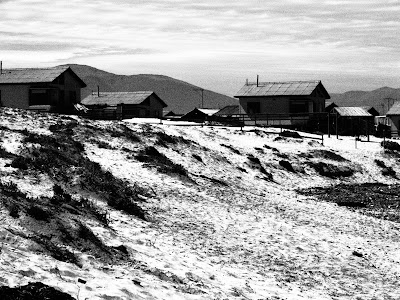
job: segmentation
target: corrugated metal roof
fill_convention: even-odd
[[[327,99],[331,98],[322,85],[320,81],[290,81],[288,82],[263,82],[258,84],[254,83],[244,85],[234,97],[276,96],[307,96],[311,95],[316,88],[320,86]]]
[[[166,106],[168,106],[152,91],[138,91],[134,92],[101,92],[99,98],[97,93],[88,96],[81,101],[82,104],[87,105],[104,105],[115,106],[121,104],[140,104],[153,94]]]
[[[89,95],[81,101],[82,104],[87,105],[107,105],[114,106],[120,104],[139,104],[146,100],[153,92],[151,91],[140,91],[136,92],[103,92],[99,93],[100,97],[97,93]]]
[[[362,107],[335,107],[334,109],[340,116],[353,117],[371,117],[373,116]]]
[[[26,83],[45,83],[52,82],[59,76],[69,68],[69,66],[57,66],[59,67],[47,68],[11,69],[7,69],[3,70],[0,76],[0,84],[14,84],[19,83],[17,84]]]
[[[386,114],[387,115],[400,115],[400,101],[396,101],[389,110]]]
[[[209,116],[211,116],[218,112],[220,110],[218,109],[211,109],[197,108],[197,110]]]
[[[220,110],[214,115],[216,115],[220,116],[221,115],[230,115],[239,114],[239,106],[235,105],[231,105],[233,106],[226,106]]]

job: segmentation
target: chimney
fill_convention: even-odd
[[[246,80],[246,86],[248,86],[248,77]]]
[[[259,85],[259,75],[257,75],[257,88]]]
[[[97,85],[97,96],[100,97],[100,92],[99,85]]]
[[[0,61],[0,75],[3,74],[2,67],[2,61]]]

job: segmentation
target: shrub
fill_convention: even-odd
[[[13,300],[11,299],[26,300],[39,300],[46,299],[69,300],[74,300],[75,298],[66,293],[62,292],[55,288],[46,285],[40,282],[32,282],[26,285],[12,288],[5,286],[0,286],[0,299],[6,299]]]
[[[329,164],[321,162],[314,164],[310,163],[311,165],[320,175],[332,178],[345,177],[349,177],[353,175],[354,174],[354,170],[349,167],[345,166],[337,166],[330,164]]]
[[[113,131],[111,135],[113,136],[122,136],[126,138],[128,141],[137,143],[141,142],[141,138],[132,130],[130,128],[123,124],[120,124],[120,127],[122,131],[121,135],[120,134],[119,132],[115,131]]]
[[[286,169],[287,171],[295,173],[295,171],[293,167],[290,162],[285,160],[281,160],[280,162],[279,160],[279,165]]]
[[[20,207],[15,203],[11,203],[8,208],[9,212],[9,215],[14,218],[19,218],[20,214]]]
[[[196,154],[192,154],[192,157],[199,161],[199,162],[203,163],[203,162],[202,158],[198,155]]]
[[[318,157],[326,159],[335,160],[333,161],[343,162],[348,160],[339,155],[331,151],[327,150],[314,150],[312,151],[311,152],[311,157]]]
[[[102,141],[98,141],[96,142],[99,148],[108,149],[113,149],[113,148],[109,143]]]
[[[72,263],[78,266],[80,266],[80,264],[74,253],[63,247],[58,246],[45,237],[36,236],[32,236],[32,240],[33,240],[38,244],[44,248],[51,256],[57,260],[64,262]]]
[[[387,150],[391,150],[400,151],[400,144],[396,143],[398,142],[390,141],[382,141],[381,144],[382,147]]]
[[[39,206],[32,204],[27,210],[27,214],[34,218],[34,219],[44,221],[48,221],[51,215],[50,214],[48,211]]]
[[[376,159],[373,161],[377,164],[376,165],[383,169],[381,171],[382,175],[386,176],[390,176],[394,178],[396,178],[396,173],[393,169],[392,167],[387,167],[383,161]]]
[[[162,145],[169,144],[182,144],[189,145],[193,142],[191,141],[186,139],[181,136],[173,136],[169,135],[164,132],[157,132],[156,134],[158,137],[158,141],[156,142]]]
[[[27,170],[29,167],[30,162],[31,164],[31,159],[26,157],[20,156],[18,156],[14,158],[11,163],[11,167],[16,168],[23,170]]]
[[[170,174],[168,173],[173,173],[178,174],[184,176],[188,176],[187,170],[181,165],[173,162],[167,157],[163,154],[159,152],[156,148],[152,146],[148,146],[137,155],[136,158],[138,161],[148,163],[154,165],[158,170],[160,172]]]
[[[294,131],[288,131],[286,130],[282,132],[279,135],[282,137],[287,137],[299,139],[303,139],[302,138],[299,133],[298,133]]]

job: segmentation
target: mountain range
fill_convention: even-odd
[[[82,99],[93,92],[97,92],[98,85],[100,92],[115,92],[144,91],[154,91],[162,100],[168,104],[165,110],[172,111],[177,114],[183,114],[188,112],[196,107],[213,108],[222,108],[228,105],[234,105],[238,103],[234,98],[205,89],[186,82],[162,75],[143,74],[133,75],[118,75],[94,68],[94,67],[83,65],[71,64],[70,67],[88,86],[81,91]]]
[[[329,100],[340,106],[372,106],[383,116],[393,104],[396,101],[400,101],[400,88],[383,87],[370,91],[350,91],[340,94],[331,94],[331,99]]]

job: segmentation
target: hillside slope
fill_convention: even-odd
[[[0,200],[0,286],[14,287],[40,281],[78,299],[255,299],[399,299],[398,281],[400,272],[398,201],[389,201],[398,194],[399,152],[395,150],[384,151],[377,141],[355,143],[354,139],[325,137],[323,146],[317,139],[287,137],[278,130],[268,129],[186,126],[86,120],[76,117],[41,114],[4,108],[0,112]],[[351,185],[347,195],[339,195],[338,183],[353,184],[369,183],[360,187],[371,190],[369,194],[358,194]],[[327,192],[317,187],[327,187],[329,195],[337,195],[338,203],[319,199]],[[385,199],[377,209],[374,200],[379,195]]]
[[[380,112],[380,114],[385,114],[391,106],[395,100],[400,100],[400,88],[398,89],[387,87],[383,87],[369,92],[363,91],[352,91],[346,92],[342,94],[331,94],[331,101],[335,102],[338,106],[372,106]],[[389,100],[386,98],[391,98]]]
[[[123,92],[132,91],[153,91],[168,104],[167,110],[171,110],[176,113],[185,113],[196,107],[201,107],[201,92],[197,86],[169,77],[161,75],[151,75],[147,74],[133,75],[128,76],[124,75],[118,75],[110,73],[85,65],[73,65],[69,65],[79,77],[87,84],[86,88],[82,89],[82,97],[85,97],[93,91],[97,91],[97,86],[99,86],[101,91],[119,91]],[[208,90],[204,90],[203,98],[204,100],[204,107],[213,108],[221,108],[227,105],[233,105],[238,103],[236,99]]]

